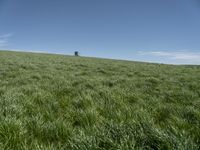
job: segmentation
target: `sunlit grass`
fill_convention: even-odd
[[[8,52],[0,52],[0,149],[71,149],[78,150],[83,149],[87,150],[100,149],[124,149],[128,150],[133,149],[200,149],[200,66],[178,66],[154,64],[112,60],[56,55],[26,53]]]

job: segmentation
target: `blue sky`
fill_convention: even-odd
[[[75,51],[79,51],[82,56],[88,56],[143,61],[176,64],[200,64],[200,0],[0,0],[0,49],[19,50],[54,53],[71,54]]]

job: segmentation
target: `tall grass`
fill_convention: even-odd
[[[200,66],[177,66],[112,60],[56,55],[23,53],[0,51],[0,149],[13,149],[17,150],[26,149],[51,149],[96,150],[114,150],[119,149],[123,150],[138,149],[200,149]]]

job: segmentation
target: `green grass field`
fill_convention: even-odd
[[[123,150],[140,149],[176,149],[185,150],[200,149],[200,66],[185,66],[167,65],[102,59],[56,55],[1,51],[0,54],[0,149],[28,149],[32,150],[36,149],[47,150],[58,149],[81,150],[115,150],[119,149]]]

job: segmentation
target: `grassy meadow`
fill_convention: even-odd
[[[186,150],[200,149],[200,66],[183,66],[156,64],[114,60],[58,55],[43,54],[16,52],[0,51],[0,149],[29,150],[52,150],[56,149],[83,150],[122,150],[141,149]]]

